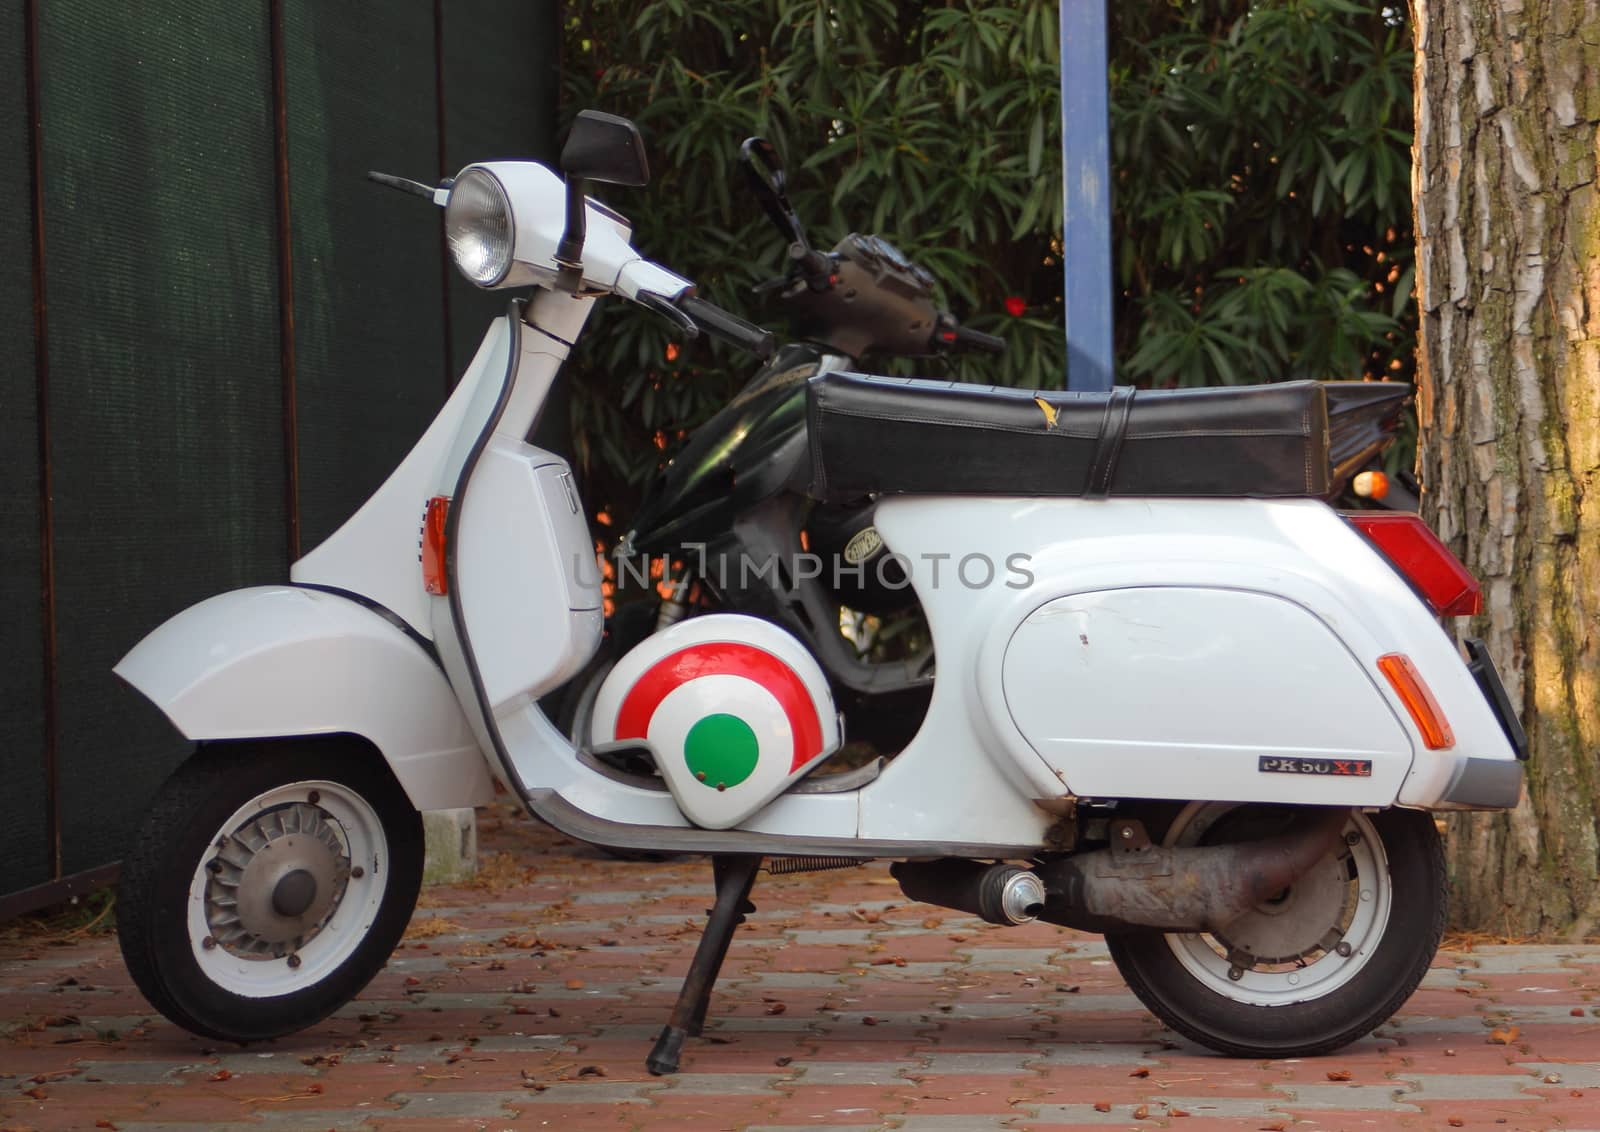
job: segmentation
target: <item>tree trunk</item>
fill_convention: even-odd
[[[1585,935],[1600,924],[1600,536],[1600,207],[1596,197],[1598,123],[1600,119],[1600,0],[1410,0],[1416,50],[1414,178],[1421,333],[1418,369],[1424,515],[1483,583],[1486,603],[1470,632],[1486,638],[1529,734],[1532,753],[1524,802],[1510,815],[1465,815],[1451,820],[1449,848],[1458,925],[1508,934]]]

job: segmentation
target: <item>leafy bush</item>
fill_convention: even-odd
[[[734,160],[743,137],[762,133],[788,158],[792,198],[815,243],[825,247],[851,230],[884,234],[933,271],[959,318],[1008,338],[1004,358],[915,363],[915,372],[1026,386],[1060,387],[1063,371],[1057,0],[595,0],[565,9],[564,112],[595,106],[635,118],[645,133],[656,177],[650,189],[607,194],[636,224],[635,245],[695,280],[714,301],[762,319],[750,286],[781,271],[782,243],[739,181]],[[1131,0],[1109,6],[1118,379],[1161,386],[1407,373],[1414,329],[1409,238],[1410,39],[1401,10],[1345,0]],[[619,302],[606,305],[577,362],[572,407],[575,443],[596,499],[623,506],[676,439],[723,404],[754,369],[748,358],[700,344],[678,351],[661,321]],[[1006,315],[1006,297],[1025,300],[1021,316]]]

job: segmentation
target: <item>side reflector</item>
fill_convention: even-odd
[[[1404,654],[1394,653],[1381,656],[1376,663],[1405,705],[1421,733],[1425,744],[1431,750],[1447,749],[1454,746],[1453,733],[1434,697],[1412,661]]]
[[[1475,615],[1482,610],[1482,597],[1478,582],[1417,515],[1408,513],[1376,511],[1347,512],[1344,517],[1378,548],[1397,570],[1417,588],[1431,607],[1441,616]]]
[[[450,500],[444,496],[435,496],[428,501],[425,518],[421,551],[423,580],[425,591],[431,595],[441,596],[448,594],[448,583],[445,565],[446,525]]]

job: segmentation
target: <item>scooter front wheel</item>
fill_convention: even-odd
[[[1341,843],[1298,881],[1215,933],[1126,932],[1107,935],[1109,951],[1124,978],[1145,1006],[1170,1027],[1205,1046],[1233,1056],[1278,1058],[1328,1053],[1370,1033],[1396,1012],[1420,983],[1436,952],[1444,928],[1447,890],[1442,846],[1430,815],[1418,811],[1391,810],[1370,814],[1352,810]],[[1175,816],[1165,832],[1151,827],[1151,836],[1173,847],[1251,840],[1280,830],[1293,811],[1228,803],[1192,803]]]
[[[385,964],[411,918],[424,864],[421,820],[388,768],[372,750],[338,740],[284,740],[267,743],[220,744],[199,749],[163,786],[123,867],[118,896],[119,944],[135,983],[162,1015],[197,1034],[241,1043],[278,1037],[313,1025],[352,999]]]

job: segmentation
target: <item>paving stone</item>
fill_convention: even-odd
[[[907,1083],[907,1074],[919,1073],[922,1063],[914,1060],[892,1061],[856,1061],[796,1060],[789,1068],[803,1071],[799,1080],[791,1083],[803,1089],[819,1085],[898,1085]]]
[[[510,1098],[505,1102],[515,1108],[556,1104],[615,1104],[644,1101],[668,1088],[665,1079],[652,1079],[641,1081],[583,1081],[550,1083],[544,1090],[529,1089],[503,1095]],[[412,1107],[408,1104],[402,1112],[409,1115]]]
[[[1088,1043],[1067,1041],[1054,1041],[1039,1043],[1032,1059],[1050,1065],[1105,1066],[1154,1065],[1152,1049],[1149,1045]]]
[[[1012,1132],[1011,1115],[995,1115],[961,1114],[957,1115],[913,1115],[891,1117],[894,1122],[884,1127],[895,1132]]]
[[[1028,1065],[1041,1059],[1037,1051],[1022,1049],[1014,1052],[954,1053],[930,1053],[925,1068],[911,1070],[909,1075],[922,1077],[948,1075],[954,1076],[983,1075],[1027,1076],[1030,1072]]]
[[[1063,954],[1056,948],[1043,949],[991,948],[962,945],[955,949],[958,954],[970,954],[971,959],[967,966],[975,970],[1018,970],[1028,974],[1039,973],[1050,968],[1052,959]]]
[[[669,1082],[672,1096],[732,1096],[781,1095],[778,1086],[787,1083],[787,1077],[762,1073],[688,1073],[677,1074],[663,1080]]]
[[[846,929],[803,930],[790,931],[785,934],[797,945],[835,945],[843,947],[871,944],[875,935],[871,930],[850,928]]]
[[[1463,965],[1473,966],[1478,974],[1561,972],[1573,970],[1568,961],[1576,957],[1581,950],[1570,945],[1511,945],[1476,951],[1465,957],[1469,961]]]
[[[1528,1087],[1539,1088],[1564,1087],[1570,1089],[1600,1088],[1600,1064],[1535,1062],[1530,1064],[1519,1063],[1520,1067],[1527,1069],[1532,1075],[1532,1084]],[[1546,1085],[1543,1079],[1550,1074],[1561,1077],[1557,1084]]]
[[[1317,1084],[1272,1086],[1272,1093],[1283,1097],[1270,1103],[1276,1108],[1293,1110],[1306,1109],[1323,1109],[1341,1111],[1368,1111],[1412,1112],[1421,1111],[1409,1102],[1409,1086],[1398,1081],[1391,1084],[1377,1085],[1355,1084]]]
[[[457,1119],[479,1117],[505,1120],[510,1114],[505,1107],[515,1101],[518,1106],[527,1104],[531,1090],[519,1090],[513,1091],[442,1091],[426,1094],[395,1094],[391,1099],[402,1104],[401,1109],[392,1115],[405,1119]],[[553,1092],[559,1086],[552,1086],[549,1091]]]
[[[122,1061],[100,1060],[81,1061],[82,1078],[92,1078],[101,1083],[119,1085],[181,1084],[183,1076],[209,1067],[205,1060],[183,1061],[126,1060]]]
[[[1136,1126],[1142,1124],[1132,1116],[1139,1103],[1147,1104],[1152,1124],[1157,1120],[1164,1120],[1169,1107],[1182,1109],[1197,1118],[1238,1119],[1260,1119],[1279,1114],[1265,1101],[1210,1096],[1198,1098],[1162,1097],[1166,1104],[1162,1105],[1153,1100],[1112,1104],[1109,1111],[1101,1112],[1091,1103],[1035,1104],[1024,1102],[1020,1107],[1034,1111],[1036,1115],[1026,1119],[1025,1123],[1042,1125],[1069,1124]],[[1179,1129],[1189,1126],[1187,1121],[1172,1126]]]
[[[1530,1074],[1504,1075],[1478,1074],[1454,1074],[1446,1075],[1405,1073],[1402,1079],[1415,1087],[1415,1091],[1407,1094],[1405,1099],[1426,1102],[1446,1100],[1509,1099],[1528,1099],[1524,1090],[1538,1083],[1540,1079]]]

